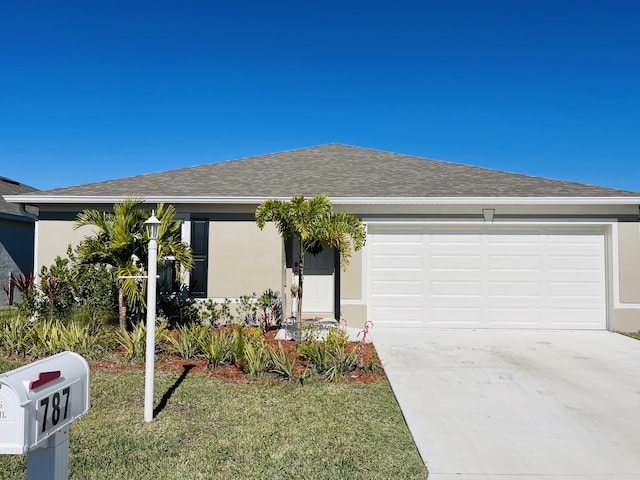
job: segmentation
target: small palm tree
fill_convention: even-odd
[[[94,210],[84,210],[77,215],[75,227],[92,226],[96,228],[96,232],[81,241],[76,250],[80,261],[86,264],[106,264],[114,268],[119,288],[119,322],[121,331],[126,329],[127,302],[135,311],[141,311],[145,306],[144,296],[138,287],[135,276],[140,276],[140,270],[147,265],[148,253],[148,235],[144,226],[148,214],[143,207],[143,200],[135,197],[128,197],[113,206],[113,213]],[[174,219],[175,207],[158,204],[156,215],[161,222],[158,234],[158,258],[171,255],[176,261],[176,269],[192,270],[194,263],[189,246],[180,240],[180,222]]]
[[[269,199],[260,204],[256,211],[256,223],[262,230],[268,221],[273,221],[283,239],[294,238],[299,242],[298,274],[296,324],[296,343],[301,340],[301,321],[303,294],[304,268],[304,256],[306,252],[316,252],[324,246],[335,248],[340,254],[341,267],[346,271],[352,251],[357,251],[364,245],[366,236],[364,227],[358,218],[353,215],[341,212],[334,212],[332,204],[327,196],[323,194],[319,194],[310,199],[305,199],[303,195],[293,197],[290,201],[286,201],[275,199]]]

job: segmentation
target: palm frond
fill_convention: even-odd
[[[114,274],[119,277],[118,284],[122,289],[128,305],[134,311],[141,311],[145,305],[145,301],[136,279],[127,277],[139,275],[139,265],[147,266],[148,252],[148,236],[144,224],[148,217],[148,213],[144,207],[144,199],[130,195],[114,205],[112,212],[102,212],[95,210],[86,210],[77,215],[75,227],[90,226],[95,227],[94,234],[84,238],[76,248],[78,260],[86,264],[106,264],[114,267]],[[158,241],[159,259],[163,256],[173,256],[176,260],[176,271],[182,267],[190,271],[194,266],[190,247],[181,240],[181,222],[174,219],[176,209],[170,205],[158,204],[157,214],[161,222]],[[137,264],[132,258],[138,257]]]

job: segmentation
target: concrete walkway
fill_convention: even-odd
[[[429,480],[599,480],[603,479],[640,480],[640,342],[611,332],[579,331],[438,331],[415,329],[374,329],[371,336],[418,449],[429,470]]]

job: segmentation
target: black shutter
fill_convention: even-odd
[[[191,219],[191,246],[194,263],[194,268],[191,273],[190,279],[190,288],[191,296],[198,298],[207,298],[208,244],[209,220]]]

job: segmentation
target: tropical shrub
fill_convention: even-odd
[[[282,322],[282,303],[278,292],[268,289],[261,296],[257,298],[257,305],[260,311],[257,315],[257,322],[265,333],[267,332],[270,326],[280,326]]]
[[[281,342],[278,342],[278,352],[272,348],[270,349],[271,361],[271,367],[270,371],[284,379],[290,380],[294,378],[294,370],[296,362],[290,356],[285,353]]]
[[[73,323],[63,324],[59,322],[54,326],[60,329],[60,341],[62,350],[66,350],[75,352],[89,359],[94,359],[101,358],[105,352],[111,350],[115,344],[111,331],[103,327],[95,327],[90,324]]]
[[[268,369],[272,357],[271,354],[271,348],[265,343],[264,339],[261,335],[259,340],[255,339],[247,340],[244,346],[244,366],[243,370],[250,375],[251,378],[260,378]]]
[[[35,285],[32,276],[19,276],[12,280],[21,293],[21,301],[18,306],[21,315],[26,318],[43,318],[71,323],[81,322],[95,325],[111,323],[116,318],[117,312],[114,301],[117,291],[113,274],[110,268],[102,265],[84,265],[79,262],[70,247],[67,258],[57,257],[52,265],[42,267],[39,277],[39,284]]]
[[[202,357],[206,360],[208,366],[214,369],[222,365],[232,363],[234,359],[234,343],[233,338],[234,332],[220,329],[215,329],[210,331],[208,335],[201,340],[200,348]]]
[[[255,327],[246,327],[239,322],[232,331],[234,333],[231,335],[232,341],[234,362],[243,372],[248,372],[249,368],[247,364],[249,360],[247,357],[247,348],[249,348],[251,352],[249,355],[255,356],[257,351],[261,353],[265,344],[264,338],[260,329]]]
[[[35,310],[36,292],[34,286],[34,278],[32,274],[28,274],[20,273],[20,274],[10,279],[10,285],[16,288],[20,295],[20,300],[18,303],[19,314],[28,319],[34,314]]]
[[[71,316],[79,317],[95,325],[100,324],[115,324],[118,312],[117,307],[118,290],[113,269],[103,264],[81,264],[73,251],[69,248],[68,255],[70,260],[71,278],[71,286],[75,303]]]
[[[215,327],[225,326],[229,324],[233,318],[230,307],[231,300],[227,298],[222,302],[217,302],[211,299],[206,300],[201,302],[197,302],[197,308],[202,324]]]
[[[360,367],[360,357],[357,351],[357,347],[353,347],[352,351],[348,352],[342,347],[330,354],[323,373],[329,381],[335,381],[344,376],[352,372]]]
[[[158,305],[160,314],[168,321],[169,327],[173,328],[201,321],[198,302],[194,299],[186,296],[170,294],[161,294],[158,299]]]
[[[120,345],[128,361],[139,361],[144,359],[146,350],[146,328],[145,323],[141,321],[133,325],[131,330],[118,331],[116,335],[116,340]],[[165,336],[169,326],[166,319],[159,317],[156,323],[154,340],[157,349],[161,341]]]
[[[250,343],[256,346],[265,342],[264,337],[260,328],[256,327],[243,328],[243,334],[245,338],[247,343]]]
[[[131,361],[136,360],[141,360],[144,358],[146,346],[146,328],[143,322],[138,323],[133,325],[131,330],[127,330],[119,331],[116,335],[116,340],[121,346],[127,360]]]
[[[139,318],[144,313],[146,302],[137,277],[147,264],[148,233],[143,223],[149,218],[142,198],[128,197],[113,206],[113,212],[106,212],[95,210],[85,210],[77,215],[74,227],[92,226],[95,233],[84,238],[76,248],[78,257],[82,263],[109,265],[113,270],[118,282],[118,312],[120,329],[125,330],[127,326],[127,309]],[[158,249],[158,258],[169,257],[175,258],[174,267],[179,277],[180,269],[188,271],[194,266],[190,247],[181,240],[181,222],[175,219],[175,208],[170,205],[158,204],[156,214],[161,223],[159,227],[157,243]]]
[[[164,339],[167,345],[167,350],[171,353],[179,356],[184,359],[194,359],[202,353],[201,348],[206,339],[209,335],[209,327],[195,323],[192,323],[180,326],[170,332],[168,331],[164,333]]]
[[[233,329],[231,337],[234,363],[242,370],[245,371],[245,354],[244,356],[245,346],[246,342],[244,334],[244,328],[243,324],[237,324],[235,328]]]
[[[9,356],[43,358],[64,351],[72,351],[90,359],[101,358],[104,353],[112,349],[115,345],[111,331],[103,327],[96,327],[86,323],[70,323],[66,324],[57,320],[39,320],[32,322],[21,317],[16,317],[3,323],[0,327],[0,353]]]
[[[305,340],[303,336],[303,340],[298,344],[297,351],[300,357],[308,361],[313,365],[314,369],[318,374],[322,374],[326,370],[329,360],[329,353],[324,342],[314,338]]]
[[[6,356],[24,356],[30,351],[30,329],[31,325],[28,320],[21,316],[16,316],[3,321],[0,327],[0,351]]]
[[[324,340],[327,348],[330,353],[338,352],[340,349],[344,349],[349,339],[348,333],[345,329],[338,327],[334,327],[332,326],[327,329]]]
[[[39,302],[40,308],[38,313],[49,320],[65,318],[69,314],[75,303],[72,287],[72,275],[68,258],[64,258],[57,256],[50,267],[43,266],[40,272],[39,279],[39,288],[44,300]]]
[[[29,331],[29,354],[35,357],[40,358],[56,354],[65,350],[63,346],[62,335],[62,330],[58,326],[57,322],[53,320],[40,320],[33,323]]]
[[[247,326],[253,326],[257,324],[257,313],[258,309],[257,298],[255,292],[251,295],[246,295],[238,297],[237,315],[239,322]]]
[[[303,339],[296,348],[301,357],[311,363],[314,372],[319,375],[323,375],[330,381],[335,381],[361,367],[361,351],[358,346],[354,346],[351,350],[347,352],[348,333],[340,327],[330,327],[324,335],[324,339],[320,339],[320,330],[318,325],[312,325],[303,330]]]

